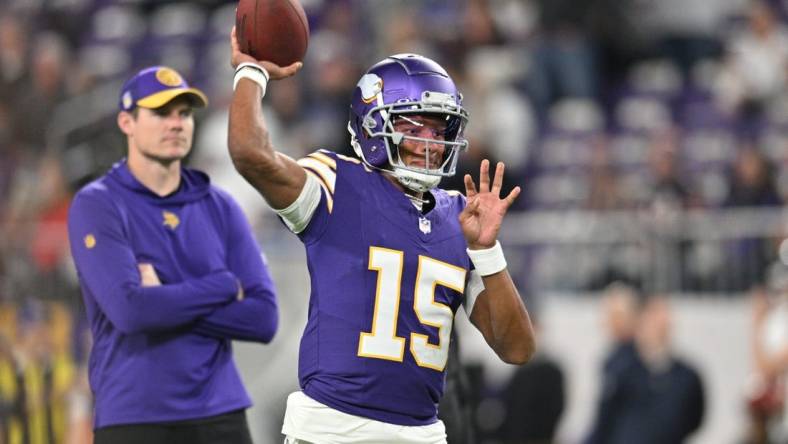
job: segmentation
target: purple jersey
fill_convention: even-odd
[[[340,411],[385,422],[404,425],[425,425],[437,421],[437,404],[443,392],[446,364],[454,313],[463,302],[465,286],[471,265],[458,217],[465,205],[465,198],[459,193],[434,189],[435,207],[424,216],[416,209],[407,196],[380,173],[367,168],[357,160],[326,151],[318,151],[298,162],[322,184],[321,201],[306,229],[298,234],[306,247],[312,288],[307,323],[301,342],[299,361],[300,386],[309,397]]]

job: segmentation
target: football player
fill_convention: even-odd
[[[305,245],[311,281],[308,317],[300,348],[299,375],[301,390],[289,396],[282,430],[288,443],[446,443],[446,432],[435,410],[443,390],[454,315],[461,305],[502,361],[523,364],[534,353],[535,341],[528,313],[511,279],[497,237],[502,219],[520,191],[519,187],[500,198],[504,164],[497,164],[491,184],[488,160],[481,163],[478,187],[469,175],[465,177],[466,196],[436,188],[443,177],[454,175],[458,156],[468,145],[462,134],[469,117],[454,83],[440,64],[421,56],[406,53],[389,57],[370,68],[358,83],[351,101],[349,129],[357,159],[321,149],[297,161],[274,150],[260,109],[268,81],[291,76],[302,67],[299,61],[285,68],[241,53],[233,31],[231,38],[232,62],[236,70],[229,120],[229,151],[236,169],[253,185]]]

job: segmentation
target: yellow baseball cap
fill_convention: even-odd
[[[137,107],[153,109],[163,106],[175,98],[187,94],[192,100],[193,106],[198,107],[207,107],[208,100],[205,94],[197,88],[190,87],[181,75],[173,69],[165,66],[153,66],[142,70],[125,82],[121,90],[119,107],[123,111],[130,111]]]

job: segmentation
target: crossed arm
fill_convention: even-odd
[[[122,227],[121,219],[111,203],[97,196],[78,196],[73,203],[69,216],[69,236],[76,265],[85,291],[93,296],[102,312],[116,329],[126,334],[152,333],[189,328],[198,333],[229,339],[239,339],[266,342],[272,338],[278,320],[272,285],[267,285],[262,278],[249,278],[250,271],[256,268],[258,273],[267,275],[258,250],[256,255],[245,254],[249,266],[236,273],[230,271],[232,264],[226,269],[216,270],[197,278],[161,285],[152,266],[138,264]],[[238,302],[239,282],[250,282],[244,290],[245,299]],[[95,240],[88,245],[85,239],[89,234]],[[242,251],[241,247],[231,249]]]

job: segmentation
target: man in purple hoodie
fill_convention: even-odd
[[[278,319],[275,289],[258,246],[240,208],[229,194],[211,185],[206,174],[182,166],[181,161],[191,150],[194,127],[193,108],[207,105],[205,94],[189,86],[175,70],[160,66],[143,69],[123,85],[117,122],[127,139],[128,157],[115,164],[107,174],[84,187],[77,193],[69,213],[69,237],[94,340],[89,363],[90,384],[95,397],[95,443],[137,443],[252,443],[244,411],[251,403],[232,358],[231,339],[268,343],[276,331]]]

